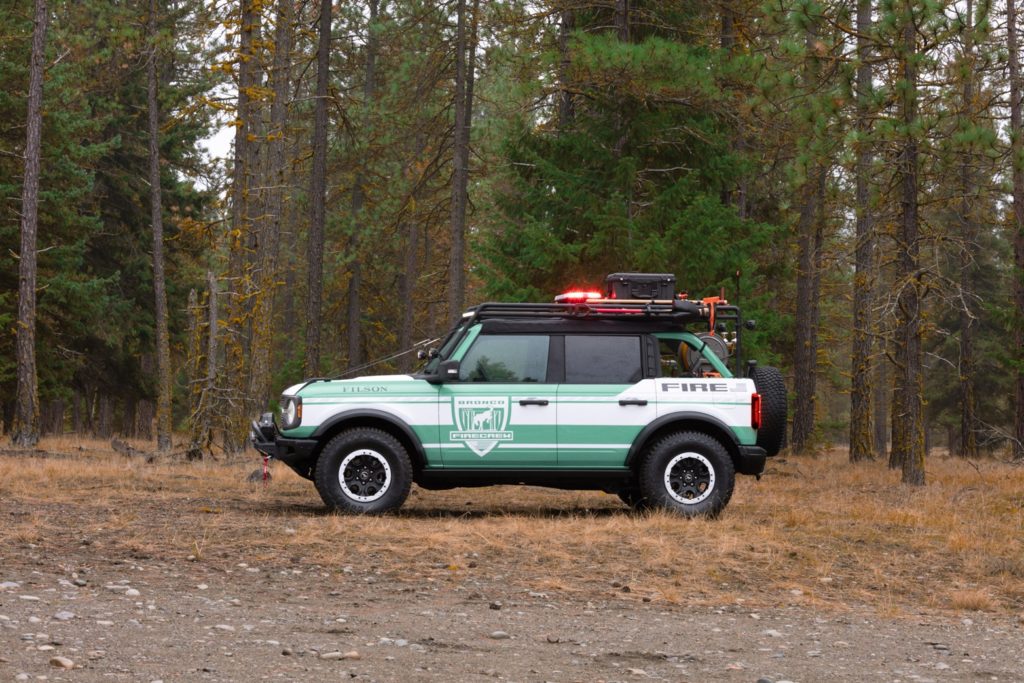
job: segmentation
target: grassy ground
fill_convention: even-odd
[[[762,480],[740,477],[732,502],[719,520],[686,520],[664,513],[636,515],[610,494],[507,487],[432,492],[415,489],[400,515],[361,519],[325,514],[312,485],[278,464],[270,486],[247,483],[246,476],[260,464],[256,457],[231,463],[150,463],[113,454],[105,444],[64,439],[44,441],[37,455],[6,453],[0,457],[0,539],[4,566],[19,562],[19,549],[29,548],[72,566],[89,556],[152,558],[230,566],[240,561],[281,568],[316,565],[328,571],[370,569],[411,586],[424,581],[464,582],[486,580],[583,599],[612,590],[642,601],[701,604],[742,601],[749,606],[791,604],[837,609],[865,605],[883,614],[980,610],[1024,615],[1024,468],[992,461],[972,462],[933,456],[928,463],[928,487],[904,488],[882,462],[850,466],[839,449],[818,458],[775,460]]]

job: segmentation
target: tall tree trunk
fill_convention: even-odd
[[[972,168],[973,152],[968,144],[961,152],[960,185],[961,199],[958,211],[963,242],[960,253],[961,265],[960,277],[961,295],[960,325],[961,331],[959,367],[960,379],[961,434],[959,454],[964,457],[973,458],[977,456],[977,432],[975,374],[976,370],[975,347],[977,320],[974,311],[978,229],[974,215],[973,201],[977,188]],[[975,119],[974,90],[974,49],[973,0],[966,0],[964,43],[963,99],[961,116],[965,126],[970,126]]]
[[[815,419],[820,276],[824,228],[823,223],[827,168],[827,162],[821,157],[820,142],[812,129],[807,143],[812,157],[808,163],[807,176],[801,192],[801,203],[797,227],[799,255],[798,259],[794,373],[794,410],[790,445],[794,453],[802,453],[810,448],[813,438]],[[804,70],[805,87],[810,91],[816,90],[821,79],[819,61],[816,53],[819,17],[810,17],[806,36],[807,54]]]
[[[321,0],[320,7],[317,61],[317,78],[314,107],[313,157],[312,162],[310,204],[310,223],[307,246],[307,283],[305,373],[307,377],[320,375],[323,277],[323,259],[325,226],[327,134],[327,105],[332,22],[332,0]]]
[[[19,296],[16,341],[17,370],[16,409],[11,443],[19,447],[32,448],[39,442],[39,404],[35,347],[37,256],[38,200],[41,152],[42,98],[47,20],[47,9],[45,0],[35,0],[33,37],[31,52],[24,181],[22,195],[21,241],[19,259]]]
[[[172,445],[171,377],[167,302],[164,261],[161,182],[159,144],[159,113],[157,71],[157,0],[150,0],[147,27],[148,38],[151,44],[147,68],[148,145],[152,232],[153,244],[153,281],[155,300],[157,388],[156,417],[157,451],[169,451]]]
[[[110,438],[113,433],[112,423],[113,415],[113,409],[109,395],[105,390],[97,393],[97,410],[96,433],[99,438],[104,439]]]
[[[76,434],[82,434],[83,430],[83,398],[81,393],[76,388],[72,395],[72,431]]]
[[[630,42],[630,0],[615,0],[614,11],[614,21],[617,38],[622,42]]]
[[[720,5],[720,45],[723,51],[727,53],[731,53],[734,47],[736,38],[735,31],[735,8],[732,0],[724,0]]]
[[[925,485],[925,441],[923,423],[923,380],[921,334],[921,296],[919,276],[918,159],[918,142],[912,127],[917,117],[917,65],[916,28],[911,7],[905,7],[901,52],[903,91],[901,102],[902,123],[905,129],[899,163],[899,175],[901,191],[900,231],[897,285],[898,289],[897,356],[896,379],[894,389],[894,429],[893,460],[901,465],[903,483]]]
[[[290,76],[291,42],[294,4],[293,0],[279,0],[277,5],[273,60],[270,76],[272,84],[273,96],[270,113],[270,126],[266,173],[266,200],[264,213],[260,220],[255,278],[258,285],[253,303],[250,381],[247,399],[262,407],[270,397],[270,368],[273,322],[273,304],[278,276],[279,249],[287,175],[286,131]]]
[[[820,270],[823,236],[822,213],[826,178],[824,168],[815,167],[805,185],[798,223],[799,259],[797,282],[796,327],[796,346],[794,362],[794,411],[790,446],[795,453],[803,453],[811,446],[815,421],[818,329],[819,308]]]
[[[228,244],[227,313],[228,327],[224,342],[225,362],[219,380],[231,395],[223,408],[224,448],[230,454],[244,449],[243,435],[251,403],[242,399],[248,392],[249,352],[248,338],[250,313],[248,298],[251,287],[248,251],[253,230],[253,216],[259,193],[253,180],[258,168],[260,120],[259,108],[252,95],[261,80],[258,47],[261,43],[261,9],[257,0],[240,0],[240,39],[238,53],[238,92],[236,112],[231,198],[231,218]]]
[[[348,368],[354,368],[362,363],[362,312],[361,307],[362,267],[360,251],[364,216],[365,192],[364,188],[365,178],[364,167],[357,171],[352,191],[351,208],[353,227],[349,248],[352,258],[347,295],[347,328]],[[369,18],[367,29],[366,58],[364,76],[364,115],[364,120],[369,120],[369,109],[375,95],[376,85],[376,64],[378,41],[374,25],[377,20],[379,4],[378,0],[368,0]]]
[[[1007,0],[1007,40],[1009,53],[1012,179],[1013,215],[1011,231],[1014,248],[1014,307],[1015,311],[1014,342],[1017,353],[1018,366],[1015,375],[1015,431],[1014,456],[1018,459],[1024,459],[1024,367],[1021,351],[1024,347],[1024,129],[1022,125],[1021,100],[1022,89],[1020,68],[1016,0]]]
[[[472,21],[467,38],[466,0],[458,0],[458,17],[456,41],[456,66],[454,102],[455,116],[451,210],[451,253],[449,265],[448,299],[449,319],[453,323],[460,317],[465,305],[465,235],[468,198],[469,148],[472,119],[479,0],[474,0]]]
[[[889,433],[888,427],[889,415],[889,406],[891,382],[889,378],[890,363],[884,353],[885,345],[884,341],[876,341],[877,356],[874,365],[874,383],[872,395],[873,413],[873,436],[872,440],[873,452],[876,458],[886,459],[888,455]]]
[[[857,49],[859,62],[856,77],[857,100],[856,117],[857,139],[855,177],[855,209],[856,213],[855,272],[853,287],[853,330],[851,368],[850,445],[849,460],[855,462],[873,458],[871,416],[871,365],[873,341],[870,334],[872,322],[871,307],[874,282],[874,217],[870,202],[869,177],[873,154],[872,146],[867,139],[871,133],[870,112],[871,68],[869,35],[872,29],[872,0],[857,0]]]

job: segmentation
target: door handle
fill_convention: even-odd
[[[620,406],[648,406],[648,401],[644,399],[628,398],[618,400]]]
[[[542,406],[546,406],[550,404],[548,399],[527,398],[525,399],[520,399],[518,403],[522,406],[533,405]]]

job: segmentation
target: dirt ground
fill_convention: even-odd
[[[0,680],[71,681],[250,681],[254,680],[523,681],[1024,681],[1024,472],[1004,463],[935,462],[925,491],[905,490],[882,465],[846,466],[840,452],[815,460],[774,463],[765,479],[742,478],[727,513],[715,522],[630,513],[614,496],[511,487],[414,493],[399,516],[355,519],[325,514],[311,485],[279,467],[268,487],[245,481],[257,462],[153,464],[112,456],[101,448],[60,443],[34,455],[0,454]]]

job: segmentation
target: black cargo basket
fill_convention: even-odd
[[[657,273],[612,273],[605,278],[607,298],[642,300],[656,299],[660,300],[673,299],[675,295],[676,278],[673,274]]]

